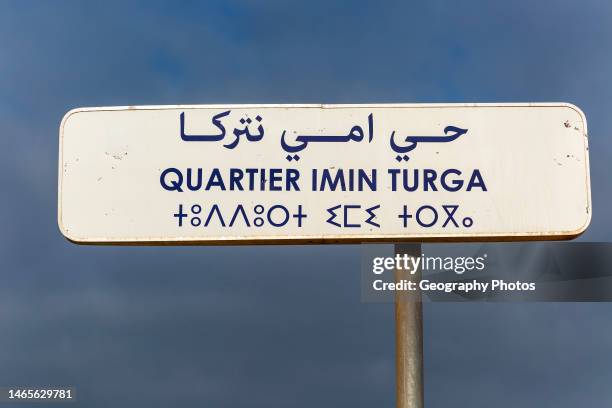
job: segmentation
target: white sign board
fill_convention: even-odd
[[[575,105],[562,104],[394,104],[360,105],[209,105],[85,108],[68,111],[60,126],[59,194],[59,227],[68,240],[81,243],[324,243],[328,242],[556,239],[571,239],[584,231],[590,222],[591,208],[586,118]]]

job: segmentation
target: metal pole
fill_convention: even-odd
[[[419,290],[414,292],[396,291],[395,308],[396,334],[396,408],[424,408],[423,363],[423,326],[421,294]],[[395,244],[395,254],[406,254],[410,257],[421,257],[421,244]],[[404,279],[418,283],[421,278],[421,269],[420,264],[413,275],[407,270],[398,268],[395,272],[396,283]]]

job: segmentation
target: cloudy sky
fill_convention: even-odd
[[[498,102],[565,101],[579,105],[588,116],[594,217],[582,241],[611,241],[612,227],[610,168],[612,149],[607,122],[612,106],[612,5],[605,1],[337,1],[148,1],[144,2],[18,1],[0,0],[0,227],[0,385],[74,385],[82,407],[224,406],[231,407],[394,406],[394,333],[392,305],[363,304],[360,300],[360,246],[132,248],[74,246],[63,239],[56,225],[58,126],[63,114],[73,107],[109,105],[227,103]],[[610,406],[612,380],[612,331],[609,304],[428,304],[425,309],[426,400],[429,407],[543,407]]]

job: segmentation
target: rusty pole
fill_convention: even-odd
[[[396,408],[424,408],[423,361],[423,324],[421,294],[418,290],[410,293],[402,291],[396,292],[395,305],[396,337]],[[411,257],[421,257],[421,244],[395,244],[395,254],[406,254]],[[395,275],[396,283],[404,279],[418,283],[422,277],[420,263],[414,274],[404,269],[396,268]]]

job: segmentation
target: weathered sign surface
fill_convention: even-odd
[[[82,243],[239,243],[485,240],[528,239],[567,239],[577,236],[587,228],[591,214],[587,127],[584,114],[572,104],[393,104],[359,105],[209,105],[82,108],[66,113],[60,128],[59,191],[58,219],[61,232],[70,240]]]

